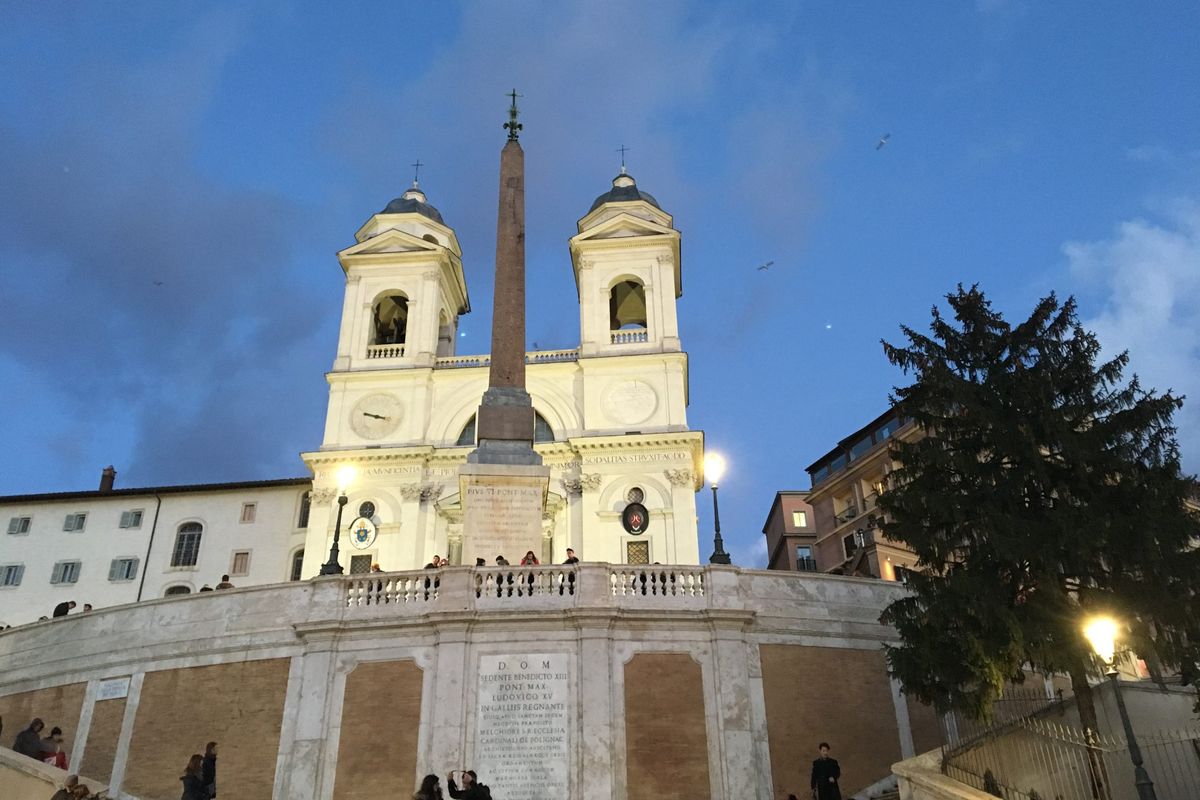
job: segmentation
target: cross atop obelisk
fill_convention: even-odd
[[[539,465],[542,459],[533,451],[534,415],[531,399],[525,388],[525,301],[524,154],[517,137],[522,126],[518,121],[517,94],[514,88],[507,124],[508,137],[501,154],[490,372],[489,383],[477,415],[478,448],[469,456],[470,463]]]

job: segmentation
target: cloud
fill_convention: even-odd
[[[122,477],[154,483],[261,476],[265,434],[275,417],[296,419],[295,405],[277,401],[299,382],[275,367],[310,340],[329,308],[287,274],[296,226],[303,226],[306,210],[274,194],[220,183],[197,168],[204,119],[229,59],[243,46],[244,22],[238,15],[218,14],[201,19],[178,43],[147,62],[122,64],[92,63],[53,89],[58,103],[31,111],[43,116],[25,127],[0,122],[0,257],[5,264],[5,313],[0,321],[0,353],[29,386],[51,386],[43,403],[64,407],[61,423],[44,437],[66,465],[86,459],[102,464],[125,455]],[[293,451],[288,466],[277,460],[269,473],[302,471]],[[92,441],[83,444],[76,421],[86,419]]]
[[[1108,354],[1128,349],[1132,368],[1146,386],[1187,396],[1183,407],[1176,417],[1185,471],[1200,472],[1200,201],[1186,197],[1168,204],[1160,223],[1138,218],[1120,224],[1111,238],[1093,242],[1069,242],[1062,247],[1074,276],[1090,291],[1098,292],[1103,299],[1098,312],[1083,323],[1096,333]]]

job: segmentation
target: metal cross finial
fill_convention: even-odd
[[[509,141],[518,141],[518,132],[523,129],[523,125],[517,121],[519,112],[517,106],[517,98],[524,96],[517,94],[515,88],[505,96],[511,97],[512,101],[509,111],[509,121],[502,126],[509,131],[508,138]]]
[[[419,159],[414,163],[410,165],[414,167],[414,178],[413,182],[414,186],[418,186],[419,174],[419,170],[421,166],[425,166]]]
[[[625,159],[625,153],[630,149],[622,144],[617,150],[621,155],[621,163],[622,171],[624,172],[626,166]]]

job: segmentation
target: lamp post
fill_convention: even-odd
[[[343,569],[339,562],[339,545],[340,529],[343,510],[348,501],[346,491],[354,476],[354,469],[349,466],[344,466],[338,469],[337,475],[339,488],[338,507],[333,540],[328,561],[321,566],[319,574],[323,576],[328,575],[339,575],[343,573]]]
[[[717,493],[719,481],[725,469],[725,461],[718,453],[711,453],[705,456],[704,463],[705,473],[709,480],[713,494],[714,522],[714,551],[710,557],[710,563],[731,565],[731,557],[724,549],[720,531],[719,512]]]
[[[1144,766],[1142,757],[1121,692],[1118,672],[1115,666],[1116,639],[1118,630],[1116,620],[1104,617],[1097,617],[1088,622],[1084,629],[1084,634],[1096,654],[1108,667],[1106,674],[1111,680],[1133,767],[1138,800],[1157,800],[1156,793],[1152,782]]]

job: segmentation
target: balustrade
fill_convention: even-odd
[[[367,575],[352,576],[346,580],[346,605],[351,608],[374,605],[423,603],[437,600],[441,580],[437,574],[424,573],[418,574],[372,573]]]
[[[641,329],[635,329],[611,331],[611,344],[643,343],[648,341],[648,330],[643,328]]]
[[[528,364],[576,361],[579,355],[579,348],[574,349],[537,351],[530,351],[526,353],[524,361]],[[482,355],[473,355],[442,357],[436,359],[435,366],[439,368],[463,368],[489,366],[491,361],[491,355],[486,354]]]
[[[400,343],[396,344],[384,344],[368,345],[366,355],[367,359],[392,358],[399,358],[404,356],[405,352],[405,344]]]
[[[611,571],[610,580],[612,595],[620,597],[702,597],[706,594],[703,568],[671,568],[643,568],[639,569],[615,568]]]
[[[576,590],[576,569],[569,567],[548,567],[492,568],[475,569],[475,598],[483,600],[518,598],[530,598],[540,596],[574,597]]]

